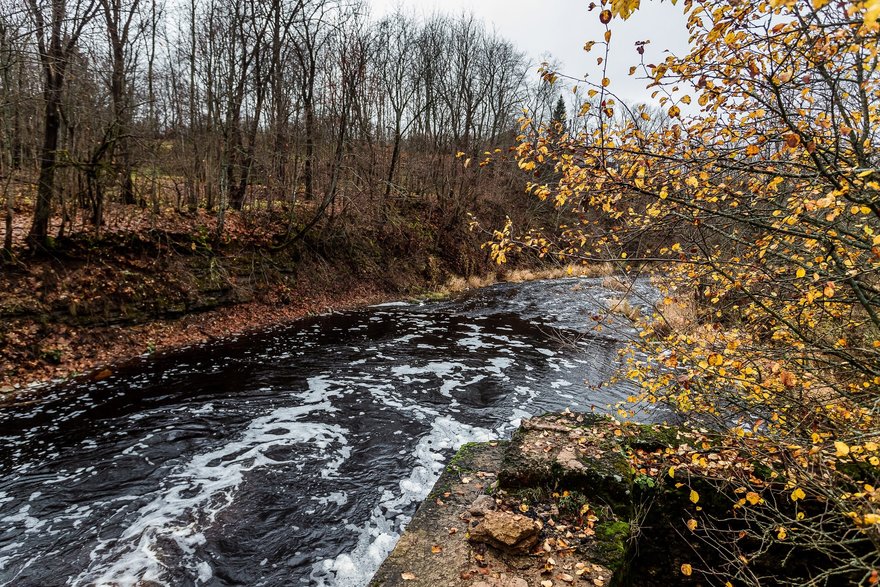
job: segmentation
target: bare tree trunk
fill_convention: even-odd
[[[27,241],[34,250],[48,247],[48,231],[55,188],[55,174],[61,122],[61,105],[66,69],[69,60],[85,27],[95,14],[95,4],[94,0],[85,5],[77,4],[74,14],[68,13],[66,0],[51,0],[48,23],[43,7],[38,5],[36,0],[28,0],[28,8],[36,25],[35,33],[43,72],[43,93],[45,104],[45,114],[36,202],[32,224]]]
[[[57,151],[61,121],[59,109],[63,84],[63,76],[51,72],[47,74],[46,87],[44,94],[46,105],[42,148],[40,155],[40,166],[36,201],[32,225],[28,237],[29,244],[35,248],[43,248],[48,246],[48,232],[55,187],[55,172],[57,160]]]

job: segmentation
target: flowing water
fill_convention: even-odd
[[[363,586],[369,581],[455,449],[467,442],[504,437],[525,417],[559,409],[604,410],[633,391],[624,385],[597,387],[618,365],[617,349],[633,330],[611,316],[599,333],[594,327],[608,300],[619,296],[593,278],[492,286],[450,301],[393,304],[311,318],[283,328],[141,361],[100,382],[79,382],[58,386],[36,404],[0,410],[0,586],[120,585]],[[636,282],[635,295],[647,299],[654,296],[649,284]]]

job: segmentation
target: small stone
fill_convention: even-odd
[[[507,512],[487,511],[481,523],[480,523],[470,531],[470,541],[481,542],[503,550],[507,550],[522,553],[527,553],[536,545],[541,528],[539,523],[525,516]]]
[[[471,505],[468,510],[469,513],[474,516],[484,516],[487,512],[496,510],[496,504],[494,499],[490,496],[485,494],[477,497],[475,501]]]

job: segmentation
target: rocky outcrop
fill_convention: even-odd
[[[509,442],[466,446],[455,456],[430,497],[418,511],[399,544],[374,577],[372,586],[477,587],[625,587],[664,587],[670,585],[724,585],[727,580],[718,572],[731,562],[703,525],[712,522],[714,532],[737,536],[737,547],[761,549],[756,556],[737,558],[769,584],[802,584],[838,563],[831,554],[776,536],[748,545],[748,522],[736,509],[748,501],[732,486],[721,483],[720,457],[712,452],[713,438],[704,432],[673,427],[626,424],[587,414],[562,413],[525,420]],[[764,497],[790,508],[826,507],[823,503],[793,505],[783,476],[744,454],[730,457],[727,466],[751,468],[768,481]],[[685,458],[695,445],[706,455],[707,474]],[[859,578],[844,576],[838,584],[859,584]],[[707,571],[699,574],[693,562]]]
[[[612,585],[625,574],[632,532],[627,516],[632,504],[632,474],[624,453],[625,447],[608,420],[587,415],[566,413],[541,417],[524,422],[511,441],[465,446],[453,459],[394,550],[373,578],[372,586],[479,587],[541,587],[577,584],[602,587]]]

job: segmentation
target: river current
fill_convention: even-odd
[[[526,417],[560,409],[606,411],[633,391],[626,383],[601,387],[619,365],[618,349],[635,331],[604,308],[621,294],[603,288],[601,279],[565,279],[556,281],[497,285],[442,302],[397,303],[311,318],[265,332],[141,360],[98,382],[78,381],[58,385],[34,404],[0,410],[0,586],[31,587],[78,586],[364,586],[390,551],[421,500],[425,498],[454,450],[465,443],[505,437]],[[635,282],[633,300],[651,300],[655,294],[648,283]]]

